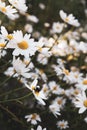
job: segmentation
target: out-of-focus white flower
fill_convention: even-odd
[[[52,113],[53,113],[56,118],[57,118],[57,115],[60,115],[60,108],[58,104],[56,103],[51,103],[53,104],[49,105],[49,108]]]
[[[77,26],[76,27],[80,26],[80,24],[76,18],[75,20],[75,16],[74,18],[73,14],[71,14],[67,15],[63,10],[60,10],[59,15],[60,13],[60,16],[64,22],[65,22],[73,26]]]
[[[63,129],[69,128],[68,123],[68,121],[62,120],[63,121],[58,121],[56,125],[57,125],[58,128]]]
[[[4,39],[9,41],[13,39],[13,35],[8,33],[8,32],[4,26],[1,26],[1,31],[0,38]]]
[[[57,97],[53,102],[58,104],[60,109],[63,109],[66,102],[66,101],[67,100],[62,97]]]
[[[52,32],[55,33],[61,33],[63,29],[64,25],[63,23],[58,22],[54,22],[52,26]]]
[[[42,126],[39,125],[39,127],[38,125],[36,130],[46,130],[46,128],[43,129]],[[34,130],[32,127],[31,130]]]
[[[12,6],[16,8],[18,10],[19,10],[20,13],[25,13],[26,12],[28,7],[26,5],[26,0],[9,0],[9,3],[13,5]]]
[[[45,5],[43,3],[39,3],[39,5],[40,9],[44,10],[45,9]]]
[[[87,117],[85,117],[84,120],[87,124]]]
[[[4,49],[3,52],[1,49],[0,52],[0,58],[4,57],[7,53]]]
[[[37,74],[38,76],[39,74],[38,78],[41,78],[42,78],[45,83],[47,81],[47,77],[44,71],[42,70],[44,69],[36,69],[38,68],[35,69]],[[40,76],[41,77],[39,77],[39,76]]]
[[[87,52],[87,43],[82,41],[79,43],[78,50],[81,51],[86,54]]]
[[[50,81],[48,85],[49,85],[50,91],[54,94],[58,94],[56,95],[60,94],[61,90],[59,85],[57,85],[55,81]]]
[[[32,113],[34,114],[26,115],[25,117],[27,120],[27,122],[31,122],[31,124],[36,125],[38,120],[40,122],[41,122],[41,118],[40,117],[37,113]]]
[[[3,48],[5,48],[7,42],[5,41],[6,40],[1,38],[0,41],[0,49]]]
[[[36,16],[28,14],[26,16],[27,20],[32,21],[30,22],[38,23],[39,20]]]
[[[74,103],[77,108],[79,108],[79,112],[80,114],[84,112],[86,109],[87,111],[87,99],[86,94],[83,90],[81,93],[76,96],[76,101],[75,99]]]
[[[49,26],[50,28],[50,23],[46,22],[45,21],[44,26],[48,28]]]
[[[33,28],[31,24],[26,24],[24,28],[26,32],[31,33],[33,32]]]
[[[13,7],[9,5],[7,7],[5,3],[5,2],[0,1],[0,11],[6,15],[7,15],[8,18],[12,20],[16,20],[14,19],[18,18],[17,10],[15,8],[11,8]]]
[[[83,78],[79,79],[75,86],[80,89],[85,91],[86,89],[87,91],[87,77],[85,78]]]
[[[26,64],[23,61],[20,60],[20,58],[18,58],[16,59],[15,57],[13,57],[13,62],[12,62],[13,67],[10,67],[5,72],[6,75],[11,76],[13,75],[13,77],[18,77],[18,76],[22,75],[23,77],[25,77],[25,78],[30,78],[29,70],[30,71],[30,66],[29,65],[26,67]],[[14,75],[13,75],[14,74]]]

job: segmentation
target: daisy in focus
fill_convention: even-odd
[[[45,94],[44,93],[43,89],[40,89],[40,86],[37,85],[38,81],[36,78],[31,84],[32,85],[25,84],[26,87],[32,91],[36,99],[43,105],[45,105],[44,99],[45,101],[47,98]]]
[[[58,121],[56,125],[58,125],[56,126],[62,130],[63,129],[69,128],[68,123],[67,121],[61,120],[63,121]]]
[[[59,14],[60,14],[61,19],[65,22],[73,26],[79,27],[80,25],[80,24],[76,18],[75,20],[75,16],[74,18],[73,14],[71,14],[67,15],[63,10],[60,10]]]
[[[83,90],[81,93],[76,96],[76,100],[74,101],[75,107],[79,108],[79,114],[80,114],[87,110],[87,99],[86,94]]]
[[[9,48],[13,48],[14,49],[13,54],[14,56],[18,56],[20,54],[27,58],[28,57],[34,55],[36,51],[37,50],[36,45],[37,42],[36,41],[35,43],[33,38],[30,38],[30,34],[25,34],[23,37],[23,32],[21,31],[14,31],[13,34],[13,38],[11,42],[9,43],[8,43],[7,47]]]

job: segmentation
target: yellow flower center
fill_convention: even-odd
[[[43,90],[45,92],[48,90],[45,86]]]
[[[62,123],[59,125],[63,128],[64,127],[64,123]]]
[[[43,74],[44,72],[41,68],[40,70],[40,74]]]
[[[53,86],[53,90],[57,90],[57,86]]]
[[[85,79],[84,81],[83,79],[83,84],[86,85],[87,85],[87,79]]]
[[[37,115],[36,114],[32,114],[32,118],[30,119],[36,119]]]
[[[83,103],[86,108],[87,106],[87,98]]]
[[[38,96],[39,96],[39,92],[37,91],[35,91],[35,95]]]
[[[65,22],[68,22],[69,20],[67,16],[65,19]]]
[[[34,90],[35,88],[35,86],[31,86],[31,89]]]
[[[58,100],[57,102],[60,106],[62,104],[62,100]]]
[[[21,41],[23,42],[18,43],[18,46],[19,48],[24,50],[28,48],[29,46],[27,42],[25,41]]]
[[[13,39],[13,36],[10,34],[8,34],[7,37],[9,40]]]
[[[5,7],[1,7],[2,12],[6,13],[5,12],[7,11]]]
[[[5,47],[5,43],[0,43],[0,47]]]
[[[67,75],[69,75],[69,71],[67,69],[63,69],[63,72]]]
[[[76,89],[74,92],[75,95],[78,95],[79,93],[80,92]]]
[[[38,49],[41,53],[42,50],[42,47],[38,47]]]
[[[73,55],[69,55],[67,59],[69,61],[73,59]]]

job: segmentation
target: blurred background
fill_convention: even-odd
[[[87,1],[85,0],[26,0],[27,4],[28,8],[29,6],[27,13],[34,15],[39,19],[39,22],[37,23],[32,22],[27,20],[25,16],[21,15],[20,16],[17,20],[13,21],[9,20],[6,16],[1,13],[0,14],[0,19],[1,25],[5,26],[9,32],[12,32],[14,30],[24,30],[22,31],[26,32],[25,26],[26,24],[30,24],[33,26],[32,37],[35,37],[37,40],[36,35],[39,35],[37,34],[44,36],[49,37],[49,30],[52,26],[52,24],[53,22],[62,21],[59,16],[59,12],[61,9],[68,13],[68,14],[72,13],[79,21],[81,24],[81,26],[85,28],[85,31],[87,31]],[[28,109],[28,107],[23,104],[15,102],[12,102],[3,104],[4,106],[4,108],[0,107],[0,130],[30,130],[30,129],[24,118],[27,112],[28,113],[33,111],[34,113],[34,110],[30,109]],[[82,117],[82,115],[78,115],[77,112],[70,111],[72,108],[72,106],[66,106],[65,111],[68,107],[68,112],[67,114],[64,110],[62,114],[62,115],[69,121],[70,128],[67,130],[86,130],[87,128],[87,124],[82,121],[80,121],[80,119],[85,117],[85,113]],[[55,123],[56,120],[54,116],[50,114],[46,115],[46,114],[42,115],[41,114],[42,121],[43,121],[41,125],[44,127],[47,127],[48,125],[48,129],[46,130],[56,130]],[[11,90],[11,87],[17,88],[19,84],[17,83],[15,79],[11,79],[11,81],[8,87],[5,90],[5,87],[0,88],[0,94],[5,91]],[[22,89],[20,92],[21,93],[17,93],[9,96],[18,96],[20,97],[23,91]],[[38,109],[35,103],[35,105],[35,112],[39,110],[40,113],[45,108],[42,108],[41,111],[39,107]],[[49,23],[50,26],[46,28],[46,23]],[[27,100],[29,100],[29,102],[31,102],[31,98]],[[8,112],[8,107],[11,110],[9,111]],[[68,119],[72,119],[73,117],[73,121]],[[15,83],[12,85],[13,81]],[[3,97],[0,99],[4,100],[3,99]],[[2,76],[4,75],[0,75],[0,77]],[[26,91],[25,89],[25,93],[27,93]],[[24,103],[26,104],[26,100]],[[8,98],[6,97],[4,97],[4,98]],[[17,115],[17,117],[14,116]],[[21,121],[19,120],[20,118],[21,120]],[[7,108],[6,110],[4,109]],[[3,64],[3,61],[2,62]]]

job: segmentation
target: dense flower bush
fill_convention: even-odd
[[[0,115],[0,120],[2,119],[3,121],[7,120],[7,127],[8,126],[7,130],[11,130],[10,129],[8,124],[11,124],[12,129],[19,129],[18,123],[22,129],[31,130],[52,130],[67,129],[74,130],[78,128],[82,130],[81,124],[83,124],[83,128],[86,129],[87,117],[87,94],[86,96],[87,88],[87,33],[84,26],[83,28],[78,19],[71,13],[67,13],[61,8],[58,13],[59,21],[55,21],[51,23],[46,21],[43,26],[47,31],[47,35],[43,35],[40,31],[36,31],[34,27],[36,23],[39,24],[40,19],[36,16],[28,12],[29,7],[31,7],[28,1],[24,0],[10,0],[6,1],[0,0],[0,12],[3,17],[8,20],[4,22],[1,17],[0,34],[0,110],[1,108]],[[39,9],[44,11],[46,7],[44,3],[39,3]],[[21,24],[20,28],[15,26],[17,23]],[[14,123],[13,122],[17,123],[15,126],[10,123]],[[0,125],[4,128],[3,126],[4,122]],[[43,28],[40,29],[43,30]]]

